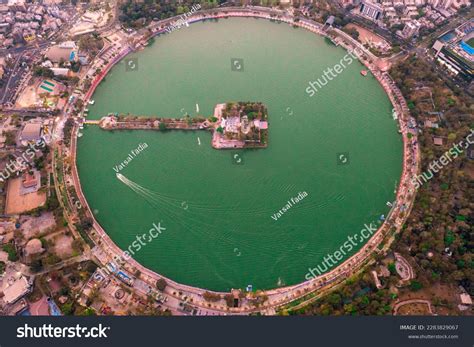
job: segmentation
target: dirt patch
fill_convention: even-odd
[[[427,304],[419,303],[410,303],[412,304],[407,304],[400,307],[398,310],[397,314],[400,315],[421,315],[425,316],[427,315],[431,315]]]
[[[24,90],[20,95],[16,103],[16,107],[23,108],[35,107],[38,106],[39,101],[36,92],[36,90],[39,84],[39,82],[37,82],[32,85],[27,86]]]
[[[387,41],[385,40],[380,36],[364,28],[354,24],[350,23],[345,27],[356,29],[359,33],[359,41],[363,43],[364,44],[366,43],[370,45],[370,44],[374,44],[378,46],[385,47],[390,47]]]
[[[49,212],[41,214],[39,217],[26,216],[20,219],[21,227],[25,240],[28,240],[32,238],[40,236],[42,234],[52,231],[56,226],[56,222],[53,213]]]
[[[0,250],[0,261],[4,262],[5,264],[8,260],[8,253],[4,252],[5,251]]]
[[[399,300],[402,301],[413,299],[422,299],[431,301],[432,307],[435,313],[439,315],[458,315],[459,313],[457,306],[459,303],[459,287],[442,284],[434,284],[429,287],[426,287],[416,292],[405,292],[399,296]]]
[[[65,259],[70,257],[73,255],[73,251],[72,247],[73,239],[71,236],[66,235],[63,233],[56,235],[52,238],[54,242],[54,253],[60,257],[61,259]]]
[[[5,213],[9,215],[18,214],[30,211],[41,206],[45,204],[46,200],[46,193],[42,192],[28,193],[30,194],[20,195],[20,190],[22,182],[22,178],[16,178],[10,180],[8,184],[7,196],[6,203]]]

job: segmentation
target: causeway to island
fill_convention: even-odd
[[[213,115],[206,118],[201,116],[195,117],[191,117],[187,115],[183,118],[165,118],[157,117],[137,116],[129,114],[110,114],[99,121],[93,122],[85,122],[91,124],[98,124],[102,130],[156,130],[160,131],[177,130],[207,130],[213,132],[212,141],[212,147],[216,149],[257,148],[266,148],[268,144],[268,112],[266,106],[260,102],[229,102],[221,104],[216,104]]]

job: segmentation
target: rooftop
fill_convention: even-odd
[[[38,123],[29,123],[27,124],[26,124],[21,133],[20,137],[21,141],[36,141],[40,139],[41,137],[41,132],[42,124]]]
[[[31,286],[27,279],[23,276],[22,276],[16,280],[9,286],[4,289],[4,301],[8,304],[13,303],[15,302],[28,293],[31,287]]]

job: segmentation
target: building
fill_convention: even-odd
[[[467,155],[470,160],[474,160],[474,145],[470,144],[468,148]]]
[[[25,276],[21,276],[3,290],[4,295],[3,300],[8,304],[13,304],[31,291],[32,287],[31,283],[30,283]]]
[[[439,137],[433,137],[433,141],[434,145],[441,146],[444,144],[443,138]]]
[[[359,7],[360,14],[365,17],[371,20],[376,21],[380,20],[382,16],[383,10],[381,6],[377,4],[376,4],[366,0],[362,1]]]
[[[25,172],[22,177],[22,186],[25,188],[29,188],[36,187],[37,183],[37,180],[34,174],[31,174],[27,172]]]
[[[26,7],[25,0],[8,0],[8,6],[9,10],[14,11],[19,11],[26,12]]]
[[[232,116],[234,117],[229,117],[225,119],[223,119],[221,124],[223,128],[224,128],[226,133],[238,133],[240,130],[241,123],[240,121],[240,117],[238,116]]]
[[[465,305],[472,305],[472,300],[469,294],[465,293],[461,293],[463,294],[460,294],[460,299],[462,304]]]
[[[325,23],[325,27],[333,26],[335,19],[336,18],[332,15],[330,16],[329,16]]]
[[[0,23],[0,33],[7,33],[9,31],[10,27],[10,23],[6,23],[6,22],[4,23]]]
[[[436,129],[434,128],[439,128],[439,125],[435,122],[431,120],[426,120],[424,123],[425,128],[431,128]]]
[[[41,139],[42,131],[42,124],[38,123],[27,123],[24,127],[20,135],[20,141],[23,142],[38,141]]]
[[[77,21],[70,31],[71,36],[78,36],[86,34],[94,31],[98,28],[102,27],[106,24],[109,17],[106,13],[104,9],[102,9],[95,11],[88,11],[81,17],[79,21]]]
[[[68,41],[63,43],[49,48],[45,55],[47,59],[54,63],[67,62],[77,61],[77,48],[76,44],[72,41]]]
[[[464,78],[469,82],[473,79],[474,75],[474,19],[470,19],[455,29],[443,34],[437,39],[432,48],[435,52],[435,57],[438,63],[447,69],[451,74]]]
[[[68,68],[51,68],[52,73],[53,71],[54,76],[68,76],[70,71]]]
[[[401,33],[401,35],[402,37],[407,39],[412,37],[418,35],[421,25],[418,21],[414,20],[406,23]]]
[[[258,120],[254,120],[254,122],[253,122],[256,128],[264,130],[268,129],[268,123],[267,121],[263,121],[256,119]]]

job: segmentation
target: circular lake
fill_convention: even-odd
[[[327,254],[333,254],[353,235],[388,211],[387,201],[393,201],[402,166],[402,140],[391,114],[391,105],[386,94],[373,76],[361,76],[362,65],[356,60],[311,97],[305,91],[310,81],[315,81],[347,55],[345,50],[306,30],[261,19],[231,18],[226,20],[199,22],[159,37],[145,50],[132,54],[113,68],[94,93],[89,119],[99,119],[111,112],[164,117],[211,116],[216,104],[231,101],[261,101],[267,106],[269,114],[269,146],[264,149],[235,151],[212,149],[211,133],[206,131],[104,131],[93,125],[86,127],[78,141],[77,163],[84,193],[99,222],[118,246],[125,250],[131,247],[137,236],[147,233],[155,224],[165,229],[158,237],[143,244],[133,257],[145,266],[180,283],[216,290],[226,290],[253,285],[254,289],[266,289],[303,282],[309,269],[321,264]],[[345,255],[344,259],[362,247],[362,242]],[[147,144],[145,149],[133,152],[141,144]],[[133,68],[124,62],[133,58]],[[118,180],[117,169],[125,179]],[[289,202],[291,206],[277,215]]]

